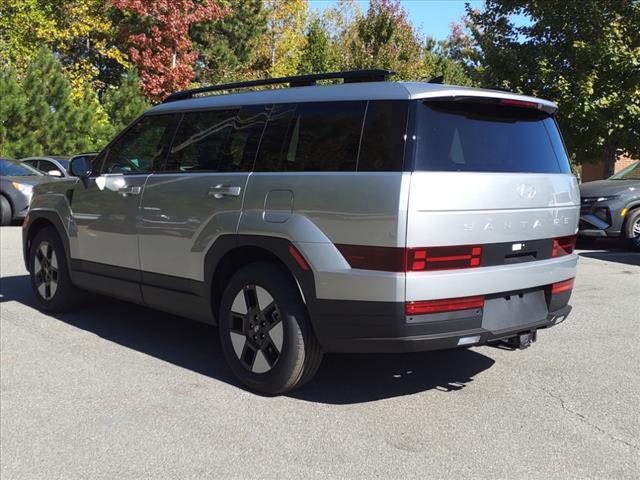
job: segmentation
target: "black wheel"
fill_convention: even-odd
[[[637,251],[640,251],[640,208],[637,208],[629,213],[625,223],[625,229],[624,233],[625,237],[631,248]]]
[[[30,247],[29,254],[30,275],[32,287],[38,307],[43,310],[51,312],[63,312],[75,307],[82,296],[82,292],[72,284],[69,273],[64,249],[56,231],[51,227],[45,227],[37,233]]]
[[[260,393],[274,395],[290,391],[301,386],[311,379],[319,367],[322,357],[322,352],[313,332],[306,308],[300,296],[297,286],[286,271],[270,263],[254,263],[240,269],[231,279],[222,297],[219,317],[219,334],[224,356],[232,371],[242,384]]]
[[[0,226],[6,226],[11,224],[12,218],[12,209],[10,204],[8,200],[3,196],[5,195],[0,195]]]

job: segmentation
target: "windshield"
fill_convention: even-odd
[[[609,178],[615,180],[640,180],[640,161],[638,161],[614,175]]]
[[[34,168],[22,163],[12,160],[4,159],[0,159],[0,174],[4,176],[39,176],[44,175]]]
[[[439,101],[419,102],[417,112],[417,148],[415,162],[415,170],[442,171],[549,173],[570,173],[568,158],[555,120],[547,113],[535,109],[507,107],[488,103]]]

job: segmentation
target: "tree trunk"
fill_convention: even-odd
[[[616,146],[606,141],[603,156],[603,160],[605,167],[605,178],[612,176],[615,172],[615,165],[617,158],[616,154],[617,150]]]

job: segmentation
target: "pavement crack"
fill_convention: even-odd
[[[625,440],[617,437],[589,420],[585,415],[575,410],[568,406],[566,401],[560,396],[556,394],[544,387],[538,385],[534,385],[545,393],[550,397],[558,401],[564,411],[577,418],[582,422],[616,442],[621,443],[637,451],[640,450],[640,447]]]

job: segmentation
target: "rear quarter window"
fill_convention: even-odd
[[[356,171],[361,132],[365,112],[366,102],[314,102],[295,105],[286,104],[273,106],[262,140],[255,168],[256,171]]]
[[[416,116],[416,135],[417,139],[414,166],[414,170],[441,171],[552,173],[570,173],[569,162],[554,118],[547,113],[533,109],[517,108],[491,104],[442,101],[438,102],[418,102]]]

